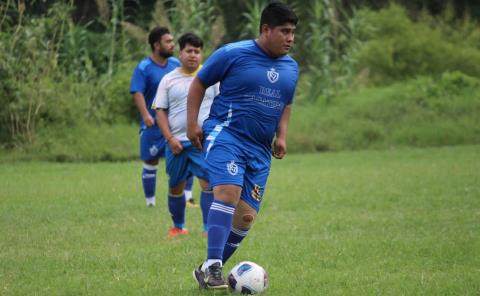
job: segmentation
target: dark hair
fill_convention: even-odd
[[[160,41],[163,35],[168,34],[170,34],[170,32],[168,28],[164,27],[154,27],[150,32],[148,37],[148,41],[151,47],[152,51],[154,50],[154,43]]]
[[[272,28],[289,23],[296,25],[298,21],[298,17],[291,8],[287,5],[281,2],[276,1],[272,1],[266,6],[262,12],[261,16],[259,32],[261,33],[262,24],[266,24]]]
[[[185,45],[189,44],[194,47],[199,48],[203,48],[203,42],[201,38],[197,35],[193,33],[185,33],[178,39],[179,47],[180,45],[180,50],[182,50],[187,46]]]

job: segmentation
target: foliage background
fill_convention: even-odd
[[[409,146],[436,146],[480,143],[480,72],[480,4],[475,1],[365,1],[309,0],[305,1],[287,1],[300,17],[292,56],[300,62],[301,75],[289,132],[290,152],[322,151]],[[128,90],[130,76],[137,62],[150,52],[145,40],[149,28],[158,24],[170,26],[176,37],[187,31],[194,31],[205,39],[207,55],[224,43],[243,38],[254,38],[257,34],[260,11],[268,1],[169,0],[145,1],[128,0],[50,1],[19,1],[7,0],[0,4],[0,138],[1,154],[4,158],[45,159],[60,161],[133,159],[137,157],[136,128],[137,114]]]

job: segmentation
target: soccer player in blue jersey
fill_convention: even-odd
[[[143,162],[142,181],[147,207],[155,206],[155,197],[157,170],[159,158],[164,154],[165,141],[155,121],[155,111],[151,107],[158,86],[163,76],[181,65],[179,60],[173,57],[175,43],[172,35],[168,29],[164,27],[155,27],[149,34],[148,39],[152,52],[150,56],[142,60],[136,67],[131,78],[130,92],[141,116],[140,125],[140,157]]]
[[[157,122],[168,144],[165,149],[166,171],[169,177],[169,183],[168,204],[173,224],[168,233],[169,238],[189,234],[185,226],[185,209],[186,205],[184,188],[189,171],[199,178],[202,189],[200,201],[203,217],[203,226],[205,232],[208,212],[213,199],[213,193],[208,184],[208,174],[202,152],[192,145],[186,135],[187,97],[190,84],[201,66],[203,43],[202,39],[193,33],[186,33],[180,37],[178,41],[180,48],[179,58],[182,66],[164,76],[158,87],[152,107],[157,110]],[[218,93],[218,83],[207,89],[200,110],[199,122],[200,126],[208,116],[213,99]]]
[[[233,253],[248,233],[257,214],[263,197],[271,162],[271,156],[279,159],[283,158],[287,151],[286,140],[287,128],[291,106],[298,78],[298,64],[287,54],[293,45],[295,31],[298,18],[288,6],[279,2],[272,2],[266,6],[262,12],[260,26],[260,36],[255,40],[249,40],[228,44],[215,51],[206,62],[191,85],[188,96],[187,134],[193,145],[203,150],[209,175],[209,180],[214,192],[214,199],[208,215],[208,237],[207,260],[192,272],[200,287],[206,289],[221,289],[227,287],[222,272],[223,265]],[[198,111],[206,88],[220,81],[220,94],[214,99],[208,119],[204,122],[203,131],[197,124]]]

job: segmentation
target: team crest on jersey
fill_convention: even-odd
[[[153,156],[155,156],[158,152],[158,148],[154,145],[150,147],[149,150],[150,154]]]
[[[263,198],[261,194],[261,187],[259,185],[255,184],[254,187],[251,192],[251,196],[256,200],[260,202],[262,199]]]
[[[280,73],[276,72],[275,68],[271,67],[269,71],[267,71],[267,77],[270,82],[273,83],[277,82],[279,78],[279,74]]]
[[[238,174],[238,167],[236,163],[233,160],[229,163],[227,163],[227,171],[233,176],[234,176]]]

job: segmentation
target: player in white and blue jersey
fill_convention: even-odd
[[[280,159],[286,154],[286,135],[291,106],[298,78],[298,65],[287,53],[293,45],[295,29],[298,19],[294,12],[285,4],[278,2],[272,2],[262,11],[259,37],[255,40],[249,40],[228,44],[214,52],[204,65],[191,85],[188,97],[188,137],[194,146],[203,149],[214,197],[208,216],[208,237],[207,260],[192,272],[201,288],[212,289],[227,288],[221,268],[246,236],[260,208],[271,164],[271,156]],[[220,94],[214,99],[209,117],[204,123],[202,130],[197,123],[198,111],[206,88],[220,81]]]
[[[179,60],[173,57],[175,43],[173,37],[168,29],[164,27],[155,27],[149,34],[148,39],[152,52],[150,56],[142,60],[136,67],[131,78],[130,92],[132,95],[138,110],[141,116],[140,123],[140,158],[144,162],[142,173],[142,183],[147,206],[155,206],[155,195],[157,170],[159,158],[164,155],[165,140],[156,124],[155,117],[155,111],[151,107],[158,86],[162,78],[171,71],[180,66]]]
[[[168,205],[173,224],[168,233],[169,238],[189,234],[185,226],[185,209],[186,205],[184,190],[189,171],[198,177],[202,188],[200,201],[203,217],[203,227],[206,232],[207,215],[213,199],[213,194],[208,184],[208,174],[202,152],[192,145],[186,135],[187,101],[187,96],[190,84],[201,67],[203,43],[202,39],[193,33],[186,33],[180,37],[178,41],[180,48],[179,58],[182,66],[164,76],[158,87],[152,107],[157,110],[157,122],[168,144],[165,149],[166,169],[169,179]],[[218,83],[206,89],[200,109],[200,115],[197,123],[201,126],[208,115],[213,98],[218,94]]]

